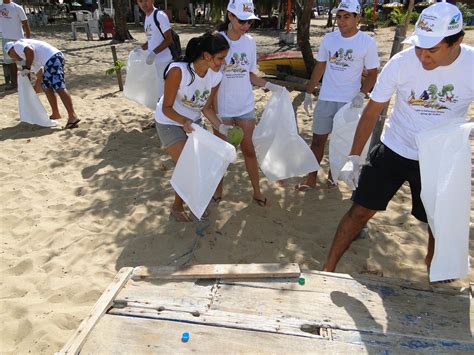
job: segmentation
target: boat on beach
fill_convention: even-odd
[[[277,76],[283,73],[305,78],[309,77],[306,71],[306,69],[302,55],[300,51],[287,51],[283,52],[279,52],[264,54],[260,55],[257,59],[257,63],[259,67],[260,71],[268,75],[273,75]],[[314,52],[314,56],[316,56],[316,52]]]

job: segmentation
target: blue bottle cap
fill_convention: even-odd
[[[188,342],[189,338],[190,338],[190,334],[188,332],[184,332],[182,335],[181,341],[184,342]]]

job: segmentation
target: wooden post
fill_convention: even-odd
[[[291,0],[288,0],[287,13],[287,20],[286,25],[285,32],[288,33],[290,32],[290,28],[292,19],[292,4]]]
[[[116,70],[116,72],[119,88],[120,91],[123,91],[123,89],[122,74],[120,68],[119,70]],[[116,52],[116,48],[114,44],[113,46],[112,44],[111,49],[113,57],[114,65],[116,64],[118,60]]]

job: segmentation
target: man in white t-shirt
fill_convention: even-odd
[[[148,51],[148,55],[145,62],[149,65],[155,65],[157,73],[158,97],[162,97],[164,86],[164,71],[169,63],[172,61],[172,57],[170,49],[168,48],[172,42],[171,26],[166,13],[155,8],[153,0],[136,0],[139,6],[146,16],[144,23],[144,28],[147,38],[147,42],[142,45],[142,49]]]
[[[3,0],[3,4],[0,4],[0,31],[2,34],[2,49],[7,42],[14,41],[24,38],[30,38],[30,29],[26,14],[22,7],[8,0]],[[12,83],[6,87],[7,90],[16,89],[17,85],[17,66],[14,60],[12,60],[4,51],[3,55],[5,64],[9,64],[10,75]]]
[[[412,197],[412,215],[419,220],[426,223],[427,217],[420,197],[421,183],[417,146],[415,140],[416,135],[440,123],[466,116],[469,106],[474,98],[474,48],[463,44],[462,15],[456,6],[444,2],[435,4],[423,10],[417,22],[414,34],[404,42],[414,45],[396,55],[386,64],[382,71],[358,125],[349,157],[341,172],[341,178],[355,190],[352,198],[353,204],[349,211],[343,217],[338,227],[323,270],[333,272],[339,260],[368,221],[378,211],[385,210],[388,203],[403,184],[409,181]],[[380,143],[371,150],[368,163],[360,169],[360,154],[371,133],[380,114],[394,92],[397,93],[392,113],[385,127]],[[435,240],[428,226],[429,241],[425,263],[429,269],[433,257]]]
[[[31,39],[22,39],[17,41],[7,42],[3,48],[5,53],[11,58],[18,62],[23,61],[26,63],[20,73],[21,76],[27,76],[33,71],[36,75],[36,81],[34,88],[36,92],[44,91],[52,110],[51,119],[60,119],[61,117],[58,107],[57,99],[55,95],[57,93],[66,109],[68,114],[68,120],[65,126],[66,129],[77,128],[80,120],[75,113],[71,97],[66,88],[64,76],[64,57],[61,51],[53,46],[43,41]]]
[[[342,0],[336,11],[336,20],[339,31],[332,32],[325,35],[323,39],[316,57],[316,64],[306,89],[304,108],[307,113],[312,109],[312,92],[319,81],[323,78],[318,100],[313,116],[313,132],[311,149],[320,164],[324,155],[324,148],[329,134],[332,130],[334,117],[338,110],[350,101],[354,107],[363,107],[364,99],[373,87],[376,81],[379,62],[377,47],[373,38],[358,30],[357,26],[360,19],[360,6],[358,0]],[[304,182],[295,186],[296,190],[303,192],[316,186],[317,171],[308,174]],[[332,188],[336,186],[329,171],[327,188]],[[367,76],[361,86],[361,80],[363,69],[367,69]]]

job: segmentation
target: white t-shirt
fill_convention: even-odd
[[[254,99],[252,87],[250,80],[250,72],[256,73],[257,69],[256,58],[256,42],[252,37],[246,34],[242,36],[237,41],[233,41],[223,32],[220,33],[226,38],[229,43],[230,47],[228,54],[225,59],[225,64],[223,67],[223,78],[218,91],[218,110],[221,117],[236,117],[254,111]]]
[[[13,47],[15,51],[23,60],[27,60],[24,51],[25,47],[32,47],[34,54],[34,58],[32,63],[31,70],[36,73],[37,71],[41,69],[52,56],[60,51],[58,49],[47,43],[42,41],[31,39],[22,39],[15,42],[14,47]]]
[[[425,70],[416,56],[414,47],[409,48],[397,54],[386,64],[381,73],[370,98],[379,103],[387,102],[396,90],[396,99],[393,110],[383,132],[381,140],[388,147],[403,157],[414,160],[418,160],[418,150],[415,140],[415,135],[447,120],[465,117],[470,104],[474,98],[474,47],[461,44],[461,54],[451,65],[438,67],[433,70]]]
[[[349,102],[360,92],[362,72],[364,68],[369,69],[373,69],[378,68],[380,64],[375,40],[362,31],[358,31],[354,36],[346,38],[342,36],[340,32],[338,31],[326,34],[323,39],[316,57],[317,61],[326,62],[326,67],[319,96],[320,100],[339,102]]]
[[[167,73],[173,68],[180,68],[182,77],[173,106],[174,110],[181,115],[186,117],[195,122],[201,118],[201,112],[209,98],[212,89],[218,85],[222,78],[222,74],[209,69],[204,77],[201,77],[194,72],[194,81],[191,84],[192,76],[188,69],[188,63],[179,62],[175,62],[169,65]],[[155,113],[155,119],[158,123],[163,124],[182,126],[181,124],[167,117],[162,111],[164,95],[159,100]],[[190,68],[194,71],[194,66],[192,63]]]
[[[156,25],[154,19],[155,11],[157,20],[163,33],[171,29],[170,23],[166,13],[155,9],[150,15],[145,17],[144,28],[148,43],[148,53],[150,53],[163,42],[164,38],[160,31]],[[172,59],[171,51],[167,48],[158,53],[154,61],[165,62],[170,62]]]
[[[8,4],[0,4],[0,30],[3,38],[13,40],[18,40],[24,37],[24,34],[21,22],[27,20],[27,17],[22,7],[12,2]]]

